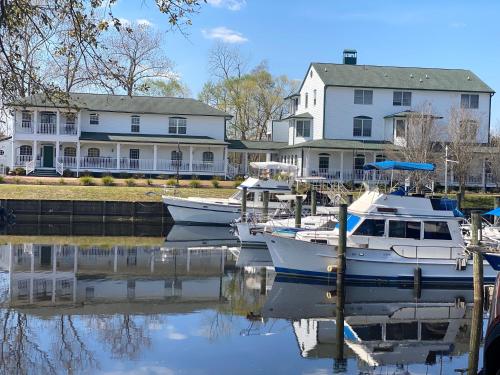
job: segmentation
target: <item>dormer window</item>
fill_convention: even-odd
[[[185,118],[177,117],[173,117],[169,118],[169,134],[186,134],[187,124],[187,122]]]
[[[140,116],[136,115],[132,115],[134,116],[131,116],[131,132],[137,133],[140,132]]]
[[[89,121],[90,125],[99,125],[99,114],[95,113],[93,113],[89,115]]]

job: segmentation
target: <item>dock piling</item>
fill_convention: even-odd
[[[242,221],[246,219],[247,205],[247,187],[242,187],[242,191],[241,208],[241,217]]]
[[[268,219],[269,205],[269,191],[264,191],[262,195],[263,203],[263,207],[262,212],[263,220],[265,223]]]
[[[471,213],[471,245],[476,246],[479,244],[479,229],[481,224],[480,221],[480,216],[479,212],[475,211]]]
[[[312,215],[316,215],[317,211],[317,204],[316,189],[313,187],[311,190],[311,213]]]
[[[300,228],[301,226],[302,206],[302,201],[303,199],[302,195],[298,195],[296,196],[295,205],[295,226],[296,228]]]
[[[344,362],[344,307],[345,301],[344,282],[346,263],[346,259],[345,255],[346,251],[347,225],[347,204],[341,204],[339,208],[339,214],[338,218],[339,224],[339,233],[337,251],[337,258],[336,291],[337,295],[336,316],[336,340],[337,348],[335,361],[340,363]]]
[[[494,208],[500,208],[500,196],[495,196],[494,201]],[[499,226],[500,224],[500,217],[496,216],[494,218],[494,226]]]

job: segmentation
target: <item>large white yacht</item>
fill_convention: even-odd
[[[254,162],[249,165],[257,171],[257,178],[253,177],[249,177],[238,187],[238,191],[228,199],[214,198],[192,197],[184,198],[168,195],[164,195],[162,198],[176,224],[219,225],[229,225],[241,216],[241,204],[243,191],[243,187],[247,187],[247,211],[249,214],[257,212],[261,212],[263,204],[262,199],[262,195],[264,191],[270,192],[269,211],[277,208],[280,204],[275,197],[278,194],[286,194],[291,192],[291,188],[297,168],[295,165],[275,162]]]

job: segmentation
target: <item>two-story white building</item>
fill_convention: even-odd
[[[36,96],[9,105],[12,109],[12,137],[6,142],[10,142],[10,168],[25,167],[27,172],[62,174],[65,169],[74,172],[164,174],[198,175],[215,175],[224,176],[227,172],[227,143],[225,139],[225,126],[229,115],[197,100],[180,98],[86,94],[74,93],[67,102],[53,103]]]

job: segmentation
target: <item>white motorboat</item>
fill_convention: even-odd
[[[165,247],[179,249],[207,246],[234,246],[239,243],[232,233],[229,228],[221,226],[196,226],[174,225],[169,228],[165,241]]]
[[[412,196],[380,193],[377,189],[366,192],[348,208],[346,263],[345,280],[359,281],[412,282],[417,272],[421,274],[422,283],[472,283],[473,278],[472,256],[466,249],[458,221],[449,200],[431,199],[420,196]],[[309,277],[331,279],[336,277],[338,234],[338,228],[332,231],[298,231],[294,238],[277,234],[264,234],[277,273]],[[484,262],[484,282],[494,282],[496,273],[488,263]]]
[[[251,177],[246,179],[238,188],[238,191],[231,197],[227,199],[194,197],[182,198],[174,196],[164,195],[162,198],[176,224],[215,225],[229,225],[241,216],[241,206],[243,187],[247,187],[247,210],[248,214],[261,212],[263,204],[262,199],[262,195],[264,191],[268,191],[270,195],[269,205],[268,206],[270,211],[278,207],[280,203],[275,198],[276,194],[285,194],[291,192],[291,186],[297,167],[289,164],[274,162],[254,162],[249,165],[258,171],[258,178]]]

